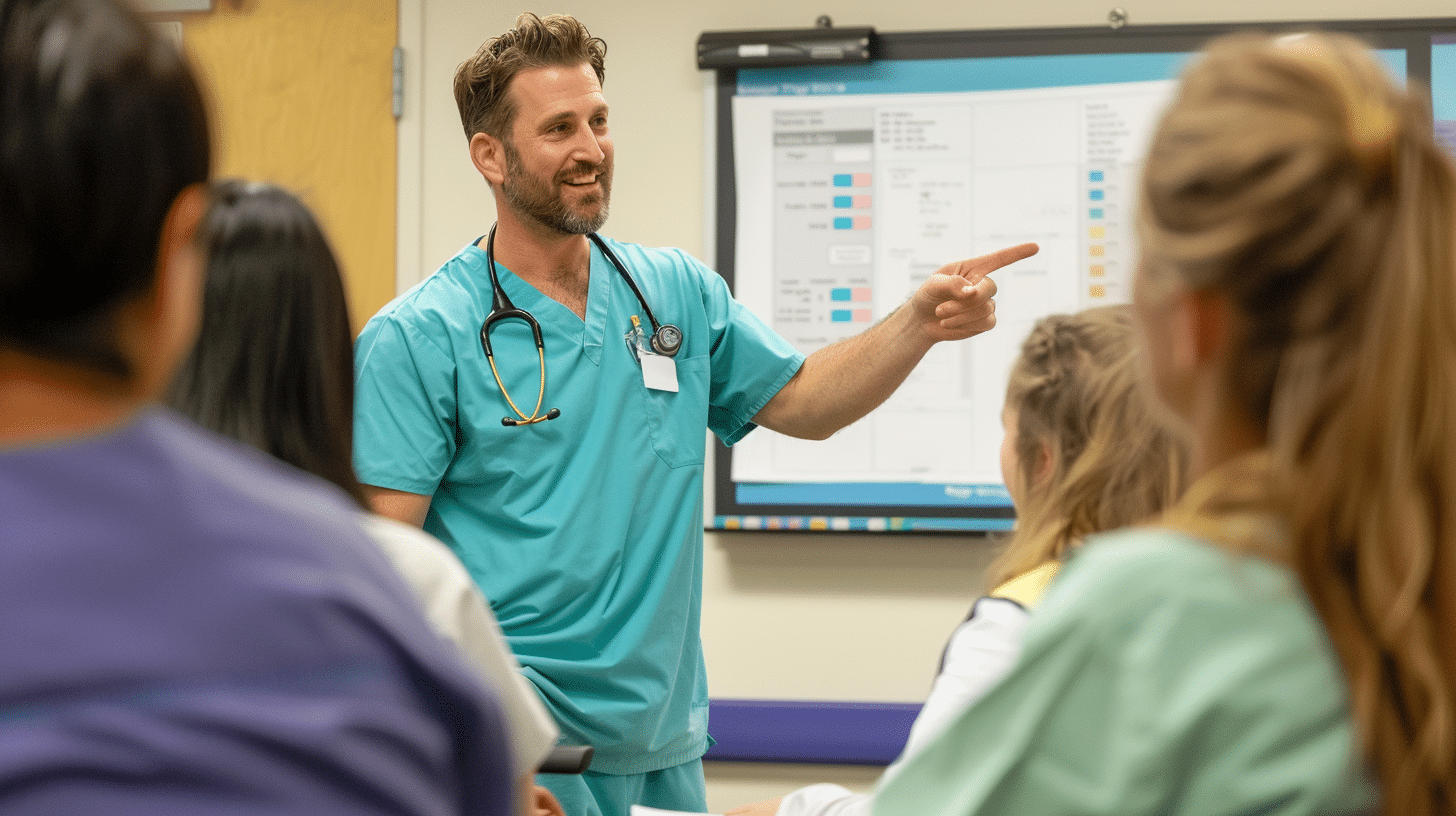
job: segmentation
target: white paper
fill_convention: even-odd
[[[912,482],[954,485],[999,485],[1000,416],[1008,371],[1028,330],[1041,315],[1127,301],[1134,258],[1132,219],[1139,162],[1158,115],[1175,86],[1171,80],[1017,90],[886,95],[736,96],[733,101],[738,207],[736,298],[805,354],[862,332],[897,307],[941,264],[1027,241],[1039,242],[1041,253],[996,273],[997,329],[968,342],[940,344],[926,356],[892,397],[868,416],[824,442],[803,442],[762,429],[734,446],[733,480],[770,482]]]
[[[689,812],[659,809],[635,804],[630,807],[630,816],[716,816],[713,814],[706,814],[695,812]]]
[[[656,354],[640,353],[639,360],[641,364],[644,382],[647,388],[667,392],[675,392],[679,390],[674,361],[671,357]]]

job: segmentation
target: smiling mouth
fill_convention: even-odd
[[[606,184],[607,171],[606,167],[586,162],[581,162],[570,168],[570,172],[563,172],[558,177],[561,183],[567,186],[579,188],[588,188]]]

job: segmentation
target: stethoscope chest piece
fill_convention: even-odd
[[[673,357],[680,351],[683,341],[683,333],[677,326],[670,324],[663,324],[654,331],[650,343],[653,351],[664,356]]]

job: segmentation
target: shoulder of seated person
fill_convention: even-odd
[[[1206,569],[1215,561],[1226,558],[1215,551],[1209,544],[1170,530],[1151,528],[1130,528],[1090,537],[1086,545],[1076,548],[1066,561],[1077,565],[1073,572],[1078,574],[1080,584],[1091,580],[1081,574],[1090,572],[1099,584],[1144,584],[1149,573]],[[1035,609],[1048,589],[1062,571],[1062,561],[1043,564],[1001,584],[988,593],[988,597],[1011,602],[1027,610]]]
[[[437,538],[419,528],[392,518],[369,512],[361,512],[358,516],[363,529],[382,548],[391,555],[417,562],[445,565],[450,571],[464,574],[466,570],[449,548]]]
[[[1060,569],[1060,562],[1050,561],[1004,582],[987,594],[989,599],[1007,601],[1026,611],[1034,609]]]
[[[1175,530],[1157,527],[1137,527],[1091,536],[1067,560],[1046,600],[1059,605],[1074,600],[1104,602],[1115,601],[1121,606],[1155,603],[1192,602],[1204,596],[1223,597],[1230,591],[1287,592],[1291,579],[1288,570],[1261,557],[1237,554],[1212,543]]]

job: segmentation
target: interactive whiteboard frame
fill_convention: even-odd
[[[1242,30],[1279,34],[1318,30],[1343,32],[1357,36],[1375,49],[1404,49],[1407,80],[1431,87],[1432,43],[1437,36],[1456,44],[1456,18],[1267,22],[1244,24],[1194,24],[1106,27],[1084,27],[879,33],[874,61],[1096,54],[1194,53],[1212,38]],[[714,440],[714,514],[706,520],[706,528],[717,531],[896,532],[965,534],[1010,529],[1015,513],[1007,506],[973,507],[894,504],[759,501],[742,496],[732,477],[732,449]],[[739,84],[739,70],[722,68],[716,72],[712,141],[715,236],[715,267],[733,288],[737,278],[737,196],[732,103]],[[1438,117],[1456,119],[1456,63],[1441,73]],[[761,496],[773,492],[773,484],[755,483],[744,488]],[[899,483],[884,483],[889,493]],[[992,383],[999,393],[1005,383]]]

